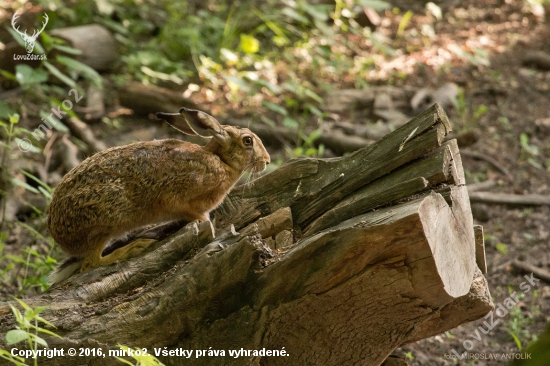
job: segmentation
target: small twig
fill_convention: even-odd
[[[512,265],[516,268],[529,273],[533,273],[533,274],[536,278],[541,279],[547,282],[550,282],[550,273],[549,271],[539,267],[527,262],[518,260],[517,259],[512,261]]]
[[[463,156],[470,157],[476,159],[483,160],[494,166],[495,168],[505,175],[507,179],[511,182],[514,182],[513,177],[509,170],[498,163],[495,159],[488,155],[477,152],[473,152],[466,150],[461,150],[460,154]]]
[[[511,206],[537,206],[550,205],[550,196],[546,195],[529,194],[525,195],[519,195],[500,193],[481,192],[473,191],[474,192],[469,191],[470,202],[475,202],[493,204],[503,204]]]
[[[45,183],[47,180],[47,176],[51,162],[51,158],[53,153],[52,149],[53,143],[57,140],[58,134],[57,132],[54,132],[51,138],[49,139],[44,148],[45,161],[43,165],[43,169],[45,172],[45,177],[41,177],[41,178]]]
[[[550,70],[550,55],[542,51],[529,51],[524,54],[522,64],[529,66],[533,65],[539,69],[546,70]]]
[[[476,191],[483,191],[491,188],[495,186],[497,183],[494,179],[489,179],[482,182],[473,184],[467,185],[468,192],[470,193]]]
[[[63,160],[63,164],[67,169],[68,172],[80,164],[80,160],[78,157],[78,153],[79,151],[76,145],[73,144],[69,139],[67,134],[62,136],[63,152],[62,158]]]
[[[79,118],[71,117],[65,120],[66,125],[68,126],[70,130],[72,135],[78,138],[87,144],[93,153],[107,149],[107,145],[103,142],[97,139],[92,131],[87,124],[78,119]]]

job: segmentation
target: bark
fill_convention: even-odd
[[[493,308],[487,283],[476,263],[476,248],[483,248],[481,235],[476,239],[457,141],[442,142],[451,128],[443,110],[435,105],[378,142],[344,157],[331,159],[293,159],[273,172],[232,191],[214,214],[214,226],[209,222],[189,224],[139,257],[73,276],[40,296],[26,300],[31,306],[50,305],[42,316],[58,327],[57,331],[64,339],[47,338],[51,348],[101,347],[104,352],[116,348],[116,343],[147,349],[152,354],[155,348],[194,350],[223,350],[226,355],[217,357],[158,357],[169,365],[379,365],[399,346],[440,333],[483,316]],[[41,365],[93,364],[110,365],[119,362],[111,358],[89,356],[43,359]],[[229,350],[284,350],[289,355],[282,357],[255,356],[229,357]],[[0,304],[0,333],[16,326],[7,304]]]

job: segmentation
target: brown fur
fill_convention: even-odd
[[[56,188],[49,211],[48,224],[50,233],[63,250],[74,257],[84,258],[83,270],[103,265],[122,258],[120,254],[106,262],[100,255],[107,242],[132,230],[146,225],[178,220],[208,220],[208,213],[220,203],[245,170],[255,173],[263,170],[270,159],[260,139],[248,129],[229,126],[220,126],[230,137],[230,143],[222,143],[214,138],[204,147],[174,139],[140,142],[124,146],[111,148],[91,156],[67,174]],[[243,142],[243,136],[253,137],[253,145],[247,147]]]

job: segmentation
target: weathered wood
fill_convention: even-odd
[[[533,273],[533,274],[536,278],[541,279],[545,281],[550,283],[550,272],[542,268],[536,266],[528,262],[516,259],[512,261],[512,266],[525,272],[529,273]]]
[[[496,181],[492,179],[488,179],[484,181],[479,183],[469,184],[468,187],[468,191],[469,193],[477,191],[483,191],[492,188],[497,185],[497,181]]]
[[[530,66],[534,66],[542,70],[550,70],[550,54],[546,53],[547,52],[536,50],[538,51],[529,51],[524,54],[522,62],[525,65]]]
[[[443,332],[465,322],[480,318],[493,308],[487,284],[476,263],[476,246],[467,190],[456,141],[441,143],[450,128],[445,115],[439,107],[434,106],[380,141],[345,157],[332,159],[296,159],[269,174],[233,191],[215,213],[216,238],[210,222],[191,223],[138,257],[75,275],[41,295],[25,301],[31,306],[50,305],[42,316],[57,326],[64,339],[48,338],[49,346],[65,349],[76,346],[101,347],[105,353],[118,343],[136,347],[195,350],[211,348],[227,352],[224,357],[160,358],[169,365],[349,365],[358,364],[379,365],[399,346]],[[94,364],[109,365],[119,363],[113,359],[90,356],[76,359],[57,358],[40,360],[40,365]],[[229,357],[228,350],[261,350],[286,350],[287,357]],[[0,333],[15,326],[7,303],[0,305]]]
[[[537,206],[550,205],[550,196],[546,195],[530,194],[520,195],[500,193],[495,193],[475,191],[470,193],[470,201],[475,202],[491,204],[500,204],[517,207],[524,206]]]
[[[474,225],[474,230],[476,250],[476,262],[482,274],[487,274],[487,267],[485,253],[485,248],[483,228],[481,225]]]
[[[199,109],[197,105],[189,99],[183,97],[182,92],[178,92],[155,86],[149,85],[145,85],[139,82],[133,82],[121,86],[118,90],[118,96],[120,104],[125,107],[132,109],[137,114],[146,116],[158,112],[165,112],[176,113],[181,107],[185,107],[193,109]]]
[[[395,107],[400,107],[407,106],[408,97],[407,93],[404,89],[391,86],[383,86],[381,87],[371,87],[359,90],[355,89],[336,90],[325,96],[324,110],[334,113],[348,113],[366,107],[373,107],[376,96],[382,93],[389,95],[391,99],[397,101]]]
[[[82,52],[76,59],[96,70],[101,71],[105,71],[111,69],[118,58],[116,42],[110,32],[102,26],[97,24],[90,24],[81,26],[62,28],[52,30],[50,34],[54,36],[68,41],[70,46]]]
[[[107,145],[102,141],[96,138],[93,132],[87,124],[76,117],[69,117],[64,121],[73,135],[84,142],[88,147],[87,152],[92,154],[107,149]]]

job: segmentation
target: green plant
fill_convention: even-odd
[[[164,364],[151,354],[148,353],[144,354],[140,348],[133,348],[126,346],[118,344],[118,347],[126,354],[133,358],[137,362],[134,364],[122,358],[115,356],[116,359],[125,364],[132,366],[164,366]]]
[[[526,160],[533,166],[538,169],[543,169],[543,166],[536,160],[539,156],[539,149],[537,145],[531,144],[529,140],[529,136],[525,133],[520,133],[520,140],[521,150],[520,159]]]
[[[46,250],[46,253],[42,253],[32,247],[28,247],[24,249],[21,255],[15,255],[11,254],[5,255],[2,252],[4,248],[3,242],[0,248],[0,263],[4,262],[8,263],[3,271],[2,282],[8,279],[17,283],[19,287],[17,293],[22,294],[33,288],[37,288],[41,291],[48,289],[50,285],[48,281],[48,274],[54,270],[57,263],[57,261],[50,255],[54,247],[53,241],[50,240],[50,244]],[[29,225],[19,222],[18,225],[21,225],[35,235],[42,237],[42,239],[46,239]]]
[[[475,127],[478,123],[481,117],[488,111],[488,107],[484,105],[474,106],[467,102],[465,98],[464,92],[460,87],[459,89],[457,98],[453,98],[452,100],[457,116],[457,120],[460,124],[462,128],[467,129]]]
[[[39,332],[45,334],[62,339],[62,337],[51,331],[43,328],[39,325],[39,322],[51,327],[56,328],[53,324],[42,318],[39,314],[48,308],[46,307],[37,307],[33,309],[23,301],[16,298],[16,300],[24,310],[23,314],[17,308],[10,304],[10,307],[15,317],[17,324],[16,328],[7,332],[5,336],[8,346],[26,342],[29,349],[36,352],[39,346],[48,347],[46,340],[39,336]],[[13,357],[8,351],[1,350],[5,352],[0,352],[0,357],[5,359],[17,365],[25,365],[20,357]],[[34,365],[38,365],[38,359],[34,357]]]
[[[510,309],[510,320],[506,324],[506,330],[515,342],[520,352],[525,344],[531,339],[531,335],[528,329],[527,330],[527,325],[532,324],[532,319],[524,315],[520,307],[516,306]],[[524,294],[519,294],[518,296],[520,299],[524,297]]]

